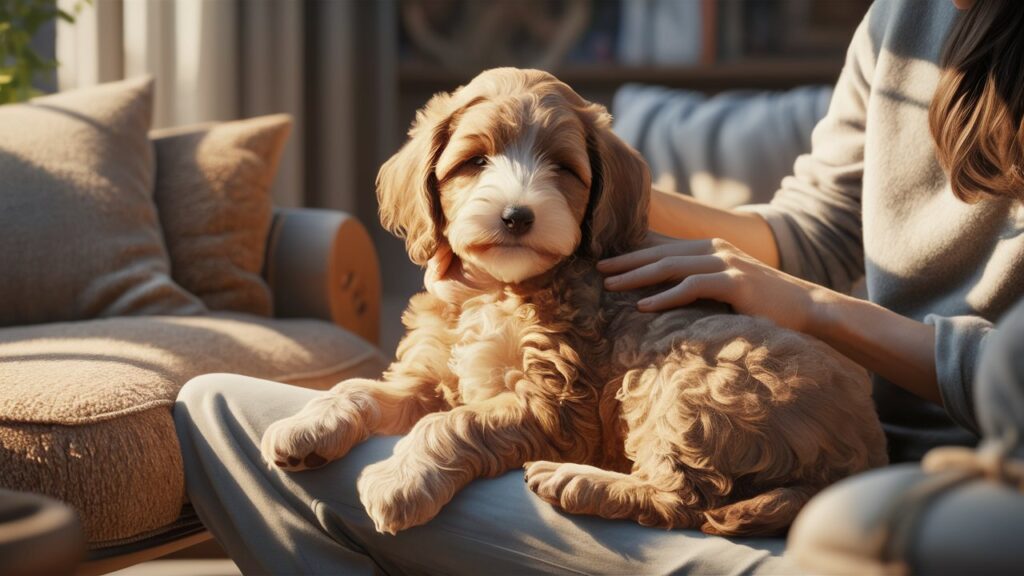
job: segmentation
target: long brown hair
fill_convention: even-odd
[[[1024,2],[1017,0],[978,0],[975,4],[959,17],[949,36],[940,61],[944,70],[929,110],[929,122],[939,161],[949,177],[953,193],[962,200],[971,202],[987,196],[1009,197],[1024,201]]]

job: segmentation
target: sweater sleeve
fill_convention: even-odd
[[[951,418],[959,425],[976,433],[979,431],[975,410],[974,395],[974,381],[982,351],[987,341],[994,334],[993,323],[977,316],[961,316],[947,317],[931,314],[925,317],[925,323],[934,326],[936,334],[935,347],[936,371],[938,385],[944,408]]]
[[[811,152],[800,156],[795,162],[792,176],[786,177],[770,204],[743,206],[739,210],[758,213],[770,225],[778,247],[781,269],[788,273],[845,293],[864,273],[861,209],[861,194],[864,159],[865,123],[871,76],[876,58],[869,30],[870,10],[855,33],[826,116],[816,125],[812,135]]]

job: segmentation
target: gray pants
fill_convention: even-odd
[[[182,390],[175,408],[175,420],[184,457],[188,494],[201,519],[246,574],[369,574],[373,573],[486,574],[577,573],[599,574],[726,573],[792,573],[796,570],[782,557],[783,539],[732,541],[691,531],[646,528],[630,522],[567,515],[557,512],[526,489],[521,470],[511,471],[499,478],[478,480],[467,487],[431,522],[393,536],[377,534],[354,489],[359,472],[366,466],[390,456],[396,437],[375,437],[354,448],[346,457],[317,470],[287,473],[268,467],[258,452],[261,434],[273,421],[293,414],[319,392],[236,375],[212,374],[193,379]]]

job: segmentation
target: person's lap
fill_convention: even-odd
[[[392,536],[376,533],[357,496],[355,482],[363,467],[390,456],[396,437],[375,437],[354,448],[347,456],[318,470],[286,473],[266,465],[259,454],[259,440],[264,429],[274,421],[294,413],[318,392],[241,376],[217,374],[197,378],[184,387],[175,410],[190,497],[201,518],[246,573],[367,573],[380,570],[390,573],[600,573],[604,574],[792,572],[796,571],[781,555],[786,543],[781,539],[729,540],[692,531],[650,529],[628,522],[561,514],[529,492],[518,469],[497,478],[477,480],[462,491],[429,523]]]

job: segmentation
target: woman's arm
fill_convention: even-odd
[[[712,299],[730,304],[739,313],[767,318],[782,326],[817,337],[868,369],[923,398],[937,403],[941,401],[935,369],[935,327],[899,315],[875,304],[850,297],[777,270],[723,240],[678,240],[652,235],[650,247],[599,262],[598,270],[607,275],[604,286],[610,291],[623,291],[664,284],[667,290],[639,301],[640,311],[654,312],[686,305],[698,299]]]
[[[867,108],[875,65],[875,44],[869,26],[876,11],[888,9],[876,2],[854,35],[827,114],[816,126],[812,135],[812,152],[796,159],[793,176],[784,179],[770,204],[749,206],[734,210],[716,209],[688,197],[653,189],[648,224],[655,231],[678,239],[721,238],[773,268],[781,269],[793,276],[844,292],[864,273],[861,200]]]
[[[762,217],[754,213],[733,211],[709,206],[691,197],[652,188],[649,216],[649,226],[653,231],[666,236],[683,239],[722,238],[773,268],[779,268],[778,248],[770,226]]]
[[[642,311],[666,310],[704,297],[729,303],[737,312],[769,318],[777,324],[815,336],[884,378],[930,401],[940,401],[936,372],[936,345],[942,343],[941,328],[908,319],[874,304],[851,298],[823,286],[843,291],[864,273],[861,199],[867,107],[875,65],[875,45],[868,28],[876,11],[890,9],[886,3],[875,3],[855,34],[827,116],[814,129],[811,153],[800,157],[794,165],[794,176],[786,178],[770,204],[729,211],[709,207],[689,198],[653,190],[650,225],[658,233],[689,240],[673,240],[652,235],[651,247],[599,263],[609,290],[627,290],[664,283],[670,288],[637,304]]]
[[[818,338],[866,368],[920,397],[937,404],[942,404],[937,378],[935,349],[936,341],[936,327],[900,315],[876,304],[822,288],[815,311],[811,315],[814,320],[805,332]]]

